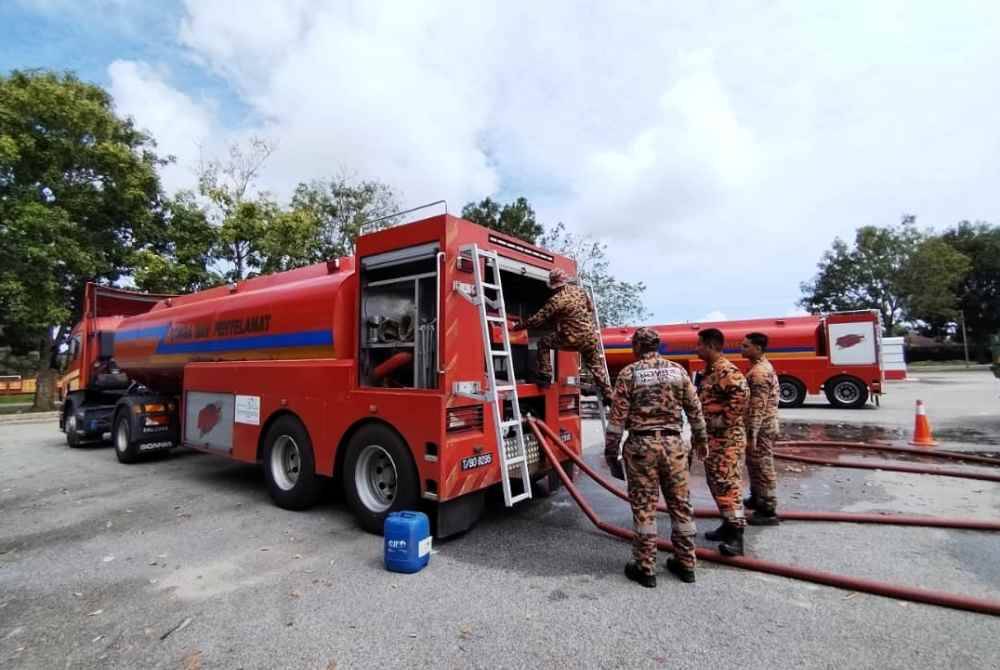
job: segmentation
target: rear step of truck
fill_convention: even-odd
[[[498,256],[496,252],[483,250],[475,244],[461,247],[460,252],[471,260],[475,282],[471,296],[463,290],[463,295],[478,306],[489,388],[473,396],[492,404],[492,416],[501,468],[501,480],[505,503],[508,507],[532,497],[528,457],[518,395]],[[500,349],[494,348],[491,333],[494,324],[501,333],[502,344]],[[496,360],[505,362],[506,379],[496,379]],[[519,493],[512,492],[511,469],[522,485]],[[510,401],[510,413],[504,411],[505,399]],[[508,435],[514,448],[508,453]],[[462,395],[474,395],[464,391]]]

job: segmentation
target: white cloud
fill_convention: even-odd
[[[213,111],[210,106],[195,101],[166,82],[166,73],[157,71],[144,62],[118,60],[109,65],[110,89],[118,112],[133,117],[139,127],[149,131],[158,143],[158,152],[163,156],[172,155],[177,157],[177,162],[160,171],[164,185],[169,191],[194,186],[194,170],[200,147],[212,151],[218,147]]]
[[[728,320],[728,319],[725,313],[719,310],[712,310],[703,316],[698,322],[709,322],[724,321]]]
[[[195,61],[223,78],[249,108],[256,127],[227,129],[234,136],[255,130],[274,137],[280,145],[264,176],[279,195],[299,181],[346,171],[390,182],[410,205],[447,197],[454,212],[463,202],[496,192],[527,195],[546,222],[565,221],[572,230],[600,235],[609,243],[616,275],[649,284],[647,303],[657,322],[685,321],[712,309],[735,318],[786,314],[834,235],[849,235],[857,225],[894,222],[902,212],[915,212],[923,225],[945,226],[963,217],[1000,220],[995,184],[1000,170],[1000,128],[991,119],[999,98],[994,70],[1000,51],[995,35],[1000,5],[844,2],[825,12],[806,2],[729,2],[723,12],[702,5],[541,3],[392,3],[248,0],[210,3],[188,0],[178,39]],[[180,156],[195,145],[188,138],[215,132],[209,107],[168,86],[162,73],[135,64],[119,73],[114,93],[131,93],[121,104]]]

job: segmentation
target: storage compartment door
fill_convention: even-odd
[[[832,365],[874,365],[877,361],[877,354],[878,340],[874,323],[870,321],[846,323],[834,323],[829,325],[829,347]]]
[[[229,452],[232,448],[234,416],[234,395],[223,393],[212,393],[193,391],[186,392],[184,436],[186,444],[199,447]]]

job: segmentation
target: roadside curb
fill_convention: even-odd
[[[58,420],[59,411],[53,411],[51,412],[42,412],[7,415],[0,415],[0,426],[15,424],[36,423],[46,423],[54,420]]]

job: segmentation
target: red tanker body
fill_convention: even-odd
[[[525,382],[533,372],[538,333],[509,334],[506,320],[527,317],[547,299],[547,275],[554,266],[574,272],[572,261],[447,214],[361,236],[355,256],[160,301],[146,312],[122,320],[115,331],[113,359],[131,379],[144,385],[120,399],[113,419],[113,436],[119,460],[132,463],[145,452],[183,446],[263,465],[271,496],[279,506],[300,510],[318,500],[321,477],[336,477],[362,526],[378,532],[388,512],[432,504],[439,537],[466,530],[480,514],[485,490],[501,483],[508,505],[531,496],[531,482],[551,473],[535,442],[523,434],[521,417],[526,413],[542,420],[580,450],[578,363],[575,353],[556,354],[557,380],[545,391]]]
[[[882,394],[884,379],[880,356],[881,322],[877,311],[859,311],[785,318],[679,324],[651,326],[661,334],[661,353],[683,365],[694,375],[705,367],[695,354],[698,331],[707,328],[719,328],[726,338],[725,354],[745,372],[749,364],[740,355],[740,344],[745,334],[756,331],[765,333],[769,337],[768,354],[781,381],[781,407],[794,407],[803,404],[807,394],[825,392],[830,403],[842,407],[862,407],[869,397]],[[630,341],[633,328],[608,328],[602,332],[609,368],[613,374],[633,360]]]

